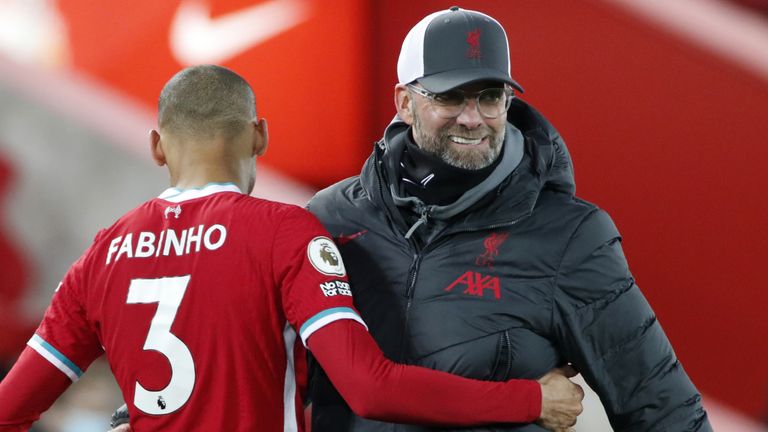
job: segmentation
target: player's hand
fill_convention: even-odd
[[[127,405],[123,403],[123,405],[116,409],[111,418],[110,425],[111,429],[107,432],[130,432],[129,419],[130,421]]]
[[[550,431],[561,432],[571,431],[576,422],[578,416],[583,410],[582,401],[584,397],[583,388],[567,379],[576,375],[576,371],[570,366],[554,369],[538,380],[542,390],[542,413],[536,423]]]

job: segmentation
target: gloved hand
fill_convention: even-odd
[[[111,428],[115,428],[121,425],[129,423],[129,414],[126,403],[115,410],[111,417],[110,426]]]

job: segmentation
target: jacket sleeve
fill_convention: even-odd
[[[685,372],[652,309],[632,278],[620,244],[620,236],[610,217],[602,210],[595,210],[582,220],[566,247],[558,272],[554,299],[553,316],[555,336],[566,361],[571,362],[600,397],[613,428],[622,431],[712,431],[701,403],[701,396]]]

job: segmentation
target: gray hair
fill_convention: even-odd
[[[255,96],[250,86],[241,76],[226,68],[214,65],[200,65],[187,68],[179,72],[168,81],[161,92],[158,103],[158,124],[160,129],[176,135],[205,139],[217,136],[222,136],[227,139],[234,137],[256,116]]]

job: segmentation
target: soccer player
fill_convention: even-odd
[[[92,245],[64,276],[40,325],[8,376],[0,385],[0,431],[26,430],[95,359],[105,353],[126,401],[133,431],[292,431],[304,429],[299,413],[306,379],[305,346],[311,350],[352,409],[359,415],[395,422],[461,426],[484,423],[537,421],[554,431],[571,427],[581,409],[582,390],[557,372],[536,381],[481,382],[412,366],[398,365],[384,358],[353,305],[350,288],[340,253],[316,218],[301,208],[250,197],[255,177],[255,161],[267,148],[267,123],[256,118],[254,94],[243,78],[223,67],[207,65],[183,69],[166,84],[159,98],[158,130],[151,131],[151,152],[155,162],[168,167],[172,187],[123,216],[115,224],[97,234]]]

